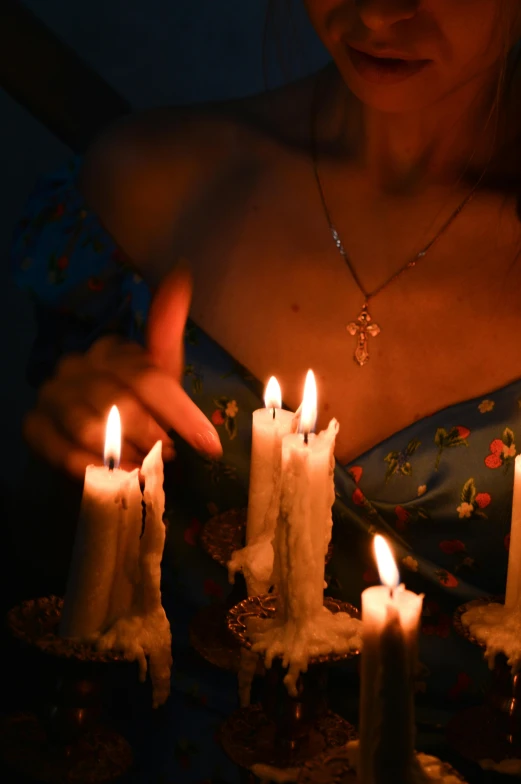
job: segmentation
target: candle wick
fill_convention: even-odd
[[[389,587],[390,598],[393,599],[394,597],[394,587],[392,586]]]
[[[112,472],[114,470],[115,466],[115,460],[113,456],[110,456],[108,462],[108,467],[110,472]]]
[[[272,410],[273,414],[273,419],[275,419],[276,415],[276,409],[274,406]]]
[[[308,445],[308,433],[306,430],[304,433],[304,444]]]

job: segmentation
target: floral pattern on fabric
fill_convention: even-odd
[[[465,483],[461,492],[461,504],[456,508],[459,518],[464,518],[479,517],[486,518],[487,516],[483,510],[491,504],[491,497],[489,493],[477,493],[475,482],[473,478],[469,478]]]
[[[429,515],[425,508],[421,506],[411,505],[407,509],[403,506],[397,505],[394,510],[396,517],[395,526],[397,531],[405,531],[409,523],[414,523],[420,520],[429,520]]]
[[[385,475],[385,480],[388,481],[393,475],[411,476],[413,472],[412,466],[410,459],[421,445],[421,441],[417,439],[412,439],[402,451],[392,451],[387,454],[384,460],[388,465]]]
[[[503,432],[502,437],[494,439],[490,444],[489,449],[489,453],[485,459],[485,465],[491,469],[495,469],[503,467],[507,470],[509,466],[513,461],[516,455],[516,448],[514,440],[514,434],[511,428],[506,427]]]
[[[470,435],[470,431],[467,427],[460,426],[453,427],[447,432],[445,428],[441,427],[436,430],[434,441],[438,449],[435,467],[437,471],[439,468],[443,453],[445,449],[463,446],[468,446],[468,436]]]
[[[225,395],[214,400],[216,408],[212,413],[210,418],[212,422],[216,427],[223,426],[230,439],[236,438],[237,430],[236,418],[239,410],[236,400],[227,398]]]
[[[408,587],[426,594],[422,624],[421,658],[426,667],[421,687],[426,697],[437,692],[455,699],[484,678],[486,666],[479,656],[468,663],[469,649],[456,639],[450,623],[453,604],[487,594],[501,594],[505,587],[513,481],[513,463],[520,417],[521,379],[505,387],[445,409],[410,425],[335,471],[334,550],[328,569],[329,591],[359,606],[361,590],[378,581],[369,544],[376,531],[389,537]],[[185,331],[184,388],[220,431],[224,452],[222,461],[204,460],[182,444],[176,444],[178,456],[166,469],[168,530],[163,561],[163,602],[172,623],[174,664],[170,708],[169,756],[160,775],[179,784],[218,780],[228,784],[238,782],[238,774],[214,740],[219,725],[237,705],[236,682],[232,675],[200,666],[189,649],[188,624],[199,607],[223,601],[230,590],[226,573],[203,552],[197,539],[208,516],[247,504],[252,411],[263,406],[261,384],[191,321]],[[51,373],[60,356],[69,351],[84,351],[102,335],[112,331],[141,342],[150,302],[150,290],[83,200],[75,184],[79,161],[42,181],[35,190],[13,242],[13,266],[18,283],[32,294],[40,327],[31,360],[30,379],[38,384]],[[432,646],[433,638],[441,638],[443,646]]]

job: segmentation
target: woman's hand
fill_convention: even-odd
[[[172,429],[197,450],[215,459],[223,453],[215,428],[183,390],[181,383],[183,368],[183,335],[191,297],[191,280],[188,271],[183,267],[175,270],[163,281],[154,298],[149,316],[146,349],[114,336],[107,336],[97,341],[85,355],[73,354],[62,358],[53,377],[41,387],[35,408],[28,413],[24,425],[24,434],[30,446],[47,461],[79,478],[83,478],[86,466],[92,463],[101,464],[107,415],[112,405],[116,404],[120,411],[122,423],[122,465],[128,468],[141,465],[142,459],[158,439],[163,441],[163,458],[168,461],[174,457],[174,445],[167,433]]]

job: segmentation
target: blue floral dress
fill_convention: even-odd
[[[482,691],[487,674],[480,652],[453,634],[450,615],[457,604],[483,594],[503,594],[505,587],[516,443],[521,437],[521,379],[481,397],[455,404],[401,430],[347,465],[337,465],[333,560],[328,568],[329,591],[359,606],[361,590],[377,581],[370,548],[371,534],[380,530],[392,539],[407,587],[425,593],[421,645],[423,673],[419,688],[426,704],[450,706]],[[186,390],[219,430],[225,452],[221,462],[206,461],[181,446],[168,478],[167,494],[170,522],[163,564],[163,598],[172,623],[174,663],[171,698],[167,707],[167,742],[155,741],[156,751],[143,763],[148,773],[138,781],[236,782],[238,774],[214,741],[220,723],[236,706],[236,682],[230,674],[199,665],[190,652],[187,629],[191,617],[201,605],[222,601],[229,589],[224,571],[200,550],[198,534],[207,517],[245,504],[247,497],[252,411],[262,405],[260,383],[191,321],[186,326],[184,383]],[[98,337],[112,330],[141,342],[150,301],[150,291],[87,205],[75,185],[78,161],[42,181],[34,191],[14,239],[13,260],[17,281],[32,294],[40,324],[29,373],[34,384],[46,378],[63,352],[86,350]]]

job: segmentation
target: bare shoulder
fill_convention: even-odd
[[[184,200],[204,193],[205,186],[216,173],[221,174],[238,167],[267,165],[276,156],[307,149],[309,106],[315,77],[311,76],[270,92],[224,103],[199,105],[191,107],[160,108],[126,117],[105,132],[92,146],[85,158],[80,178],[80,185],[90,206],[98,213],[115,238],[138,264],[149,256],[152,237],[156,241],[171,223],[177,207]]]

